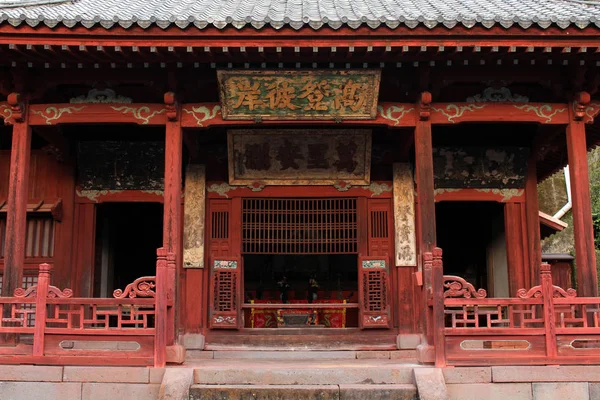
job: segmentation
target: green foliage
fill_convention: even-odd
[[[594,149],[589,155],[590,188],[591,199],[595,238],[596,248],[600,250],[600,149]]]

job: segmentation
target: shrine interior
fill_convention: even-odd
[[[455,275],[463,277],[477,288],[483,288],[487,290],[490,297],[508,297],[508,278],[505,231],[504,226],[504,204],[493,202],[441,202],[436,205],[436,217],[437,243],[444,251],[444,273],[448,275]]]
[[[107,203],[97,205],[96,236],[96,248],[94,275],[94,296],[99,297],[111,297],[115,289],[123,289],[140,276],[151,276],[155,274],[156,256],[156,248],[160,247],[162,242],[163,220],[163,205],[158,203]]]

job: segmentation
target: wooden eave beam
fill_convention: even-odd
[[[290,45],[304,47],[312,47],[316,40],[320,46],[389,46],[397,45],[438,47],[458,45],[469,46],[504,46],[508,45],[526,47],[532,46],[547,47],[565,46],[578,47],[597,47],[597,36],[600,30],[592,27],[583,30],[573,27],[563,29],[552,27],[545,29],[533,27],[527,30],[496,27],[489,29],[482,27],[466,28],[457,26],[450,30],[442,26],[431,29],[423,27],[390,29],[383,27],[375,31],[367,27],[361,27],[356,30],[346,27],[335,30],[326,27],[316,31],[309,28],[296,31],[288,26],[280,29],[265,28],[258,30],[250,28],[240,30],[230,27],[224,29],[208,28],[201,30],[190,28],[183,30],[175,27],[164,30],[156,26],[144,29],[135,26],[127,29],[116,26],[109,30],[99,27],[88,29],[81,26],[70,28],[59,26],[52,29],[42,25],[34,28],[25,25],[16,28],[3,23],[0,27],[0,43],[28,44],[63,44],[91,46],[102,46],[125,45],[147,46],[151,43],[159,43],[163,46],[183,47],[207,43],[215,47],[230,46],[232,42],[239,46],[285,47]]]

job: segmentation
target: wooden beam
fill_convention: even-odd
[[[21,287],[23,268],[25,261],[26,222],[27,214],[29,167],[31,151],[31,129],[27,122],[25,106],[21,103],[19,95],[14,93],[8,96],[8,102],[13,111],[13,128],[11,152],[11,160],[9,178],[9,189],[7,202],[8,206],[7,213],[5,245],[4,273],[3,277],[2,296],[7,297],[13,296],[14,290]]]
[[[524,288],[528,289],[525,277],[527,272],[526,267],[528,261],[524,250],[524,242],[523,238],[527,236],[527,231],[522,218],[522,210],[524,207],[524,203],[509,203],[504,206],[505,237],[506,235],[506,250],[508,271],[509,283],[509,296],[513,297],[517,296],[517,290]]]
[[[571,118],[566,131],[568,158],[573,205],[573,222],[575,241],[575,249],[577,270],[578,294],[583,297],[598,297],[598,287],[594,238],[591,204],[585,127],[583,119],[585,115],[585,111],[590,102],[590,96],[586,93],[580,93],[573,105],[569,110]]]
[[[182,228],[182,207],[181,203],[182,191],[182,151],[183,143],[181,121],[181,111],[173,93],[165,93],[166,123],[165,156],[164,203],[163,247],[170,253],[175,254],[176,258],[177,272],[182,264],[181,238]],[[179,306],[169,307],[167,345],[174,345],[175,335],[175,310]],[[176,296],[177,282],[176,274],[174,270],[168,274],[170,290],[176,302],[180,299]]]

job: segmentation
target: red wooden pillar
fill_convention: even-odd
[[[167,110],[165,149],[164,203],[163,246],[167,252],[175,254],[176,260],[176,272],[181,264],[181,237],[182,207],[181,203],[182,195],[182,132],[179,109],[174,93],[170,92],[165,94],[164,98]],[[169,308],[168,314],[167,339],[167,346],[175,343],[175,312],[178,308],[178,302],[176,276],[177,272],[168,280],[168,291],[174,295],[175,306]]]
[[[585,109],[590,101],[590,95],[586,93],[580,93],[570,109],[570,118],[566,133],[570,179],[572,191],[572,205],[577,273],[578,291],[579,295],[585,297],[598,297],[598,288],[591,205],[585,124],[582,120],[585,114]]]
[[[531,286],[526,283],[529,281],[528,277],[529,269],[525,267],[530,263],[526,252],[525,241],[527,232],[523,217],[524,209],[524,203],[505,203],[505,225],[506,247],[509,282],[509,295],[512,297],[517,296],[517,291],[522,288],[528,288]]]
[[[431,93],[423,92],[418,106],[419,112],[419,119],[416,123],[415,132],[415,171],[417,186],[417,197],[418,205],[417,209],[419,232],[418,246],[421,255],[432,252],[435,247],[436,241],[435,207],[434,196],[434,179],[432,145],[432,132],[430,116]],[[424,271],[421,263],[418,273],[422,274],[423,290],[424,294],[423,298],[425,313],[425,325],[426,341],[423,345],[423,353],[419,356],[422,361],[432,361],[429,345],[433,344],[432,318],[431,311],[427,304],[432,292],[431,269]],[[422,263],[423,257],[419,257]]]
[[[539,208],[537,186],[537,176],[536,155],[537,144],[534,143],[528,162],[525,189],[525,205],[527,229],[527,238],[529,250],[529,262],[528,273],[531,286],[537,285],[539,280],[539,267],[541,264],[541,239],[539,217]]]
[[[45,332],[47,313],[47,301],[48,291],[50,284],[50,277],[52,266],[46,263],[44,263],[39,265],[39,269],[36,296],[36,309],[34,335],[33,350],[33,355],[40,357],[44,355]]]
[[[7,201],[7,214],[5,248],[5,263],[3,281],[2,296],[8,297],[13,295],[15,289],[21,287],[25,257],[26,228],[29,168],[31,149],[31,129],[28,123],[25,109],[20,101],[19,94],[10,94],[8,100],[13,112],[13,128],[12,139],[9,189]]]

